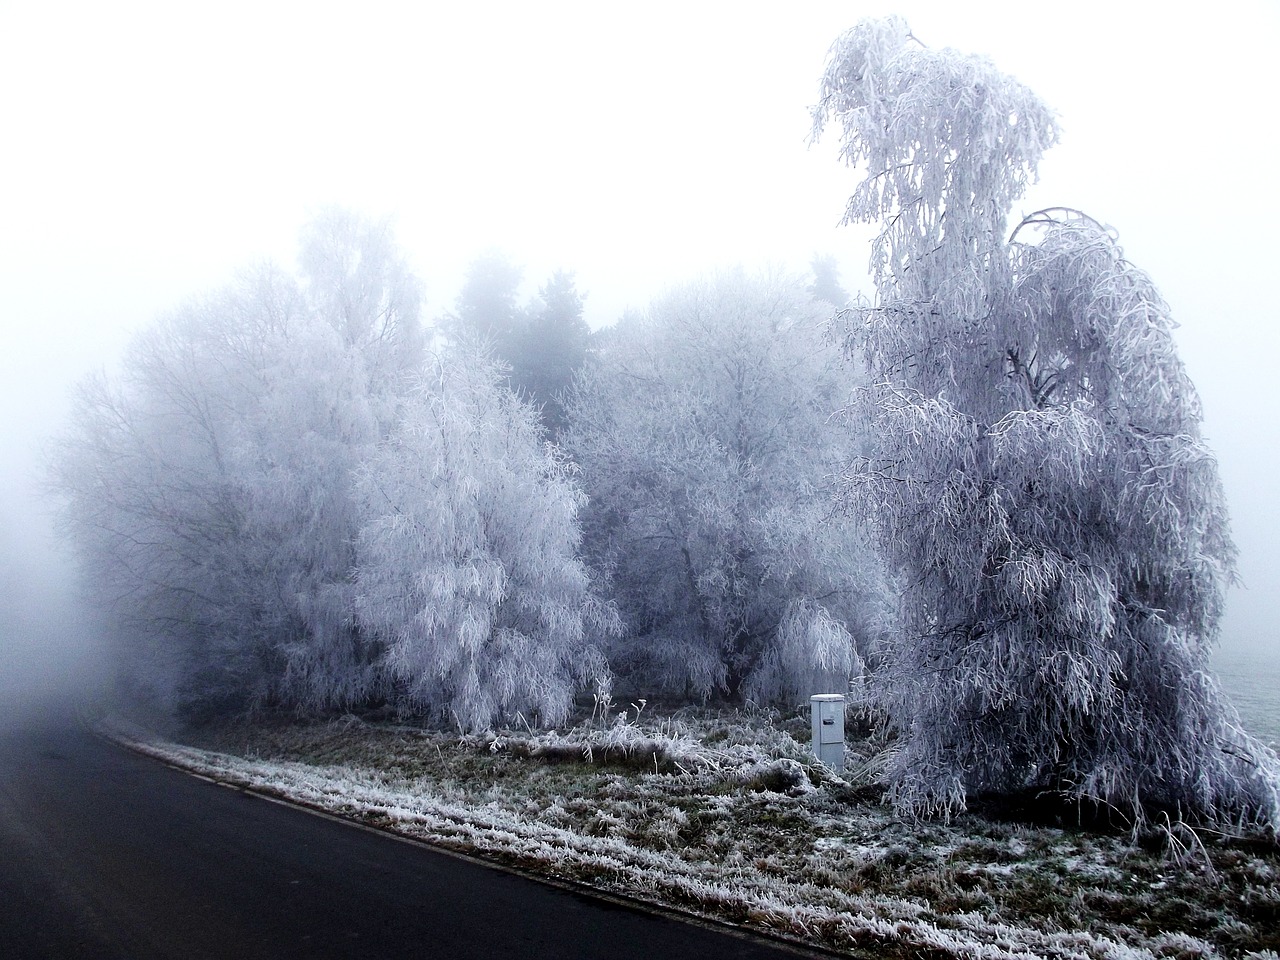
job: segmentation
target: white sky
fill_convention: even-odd
[[[1275,302],[1278,137],[1275,126],[1280,19],[1275,2],[1225,0],[1214,5],[977,3],[535,3],[28,3],[0,0],[0,452],[0,549],[43,557],[29,479],[34,448],[65,414],[70,386],[88,370],[112,363],[130,334],[190,295],[224,284],[239,266],[265,256],[291,266],[296,232],[314,210],[331,203],[397,218],[399,237],[428,288],[428,317],[451,306],[461,270],[483,247],[498,246],[524,265],[530,293],[556,268],[575,269],[592,325],[603,325],[666,287],[721,263],[805,265],[815,251],[838,255],[847,285],[857,285],[866,265],[865,234],[836,226],[854,176],[837,164],[834,140],[807,147],[810,107],[830,41],[860,17],[899,9],[925,43],[987,54],[1058,109],[1065,133],[1025,206],[1074,205],[1115,226],[1131,259],[1151,273],[1179,317],[1182,354],[1206,404],[1208,435],[1220,455],[1248,590],[1233,593],[1225,640],[1280,639],[1272,620],[1280,590],[1280,524],[1276,502],[1280,441],[1272,369],[1280,349]]]

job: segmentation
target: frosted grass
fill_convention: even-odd
[[[1280,853],[1221,847],[1208,837],[1202,856],[1175,861],[1131,846],[1125,838],[997,824],[967,816],[950,825],[904,823],[868,795],[879,793],[870,781],[837,778],[809,762],[806,746],[772,723],[731,717],[654,723],[585,724],[559,733],[512,732],[469,737],[346,721],[317,726],[243,730],[199,747],[160,741],[143,731],[115,726],[115,734],[154,756],[230,784],[262,791],[425,841],[616,893],[839,950],[870,949],[893,958],[925,951],[964,958],[1236,958],[1280,945]],[[853,769],[874,771],[884,743],[853,743]]]

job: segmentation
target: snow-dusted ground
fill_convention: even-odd
[[[117,719],[106,724],[114,736],[166,761],[226,782],[269,793],[422,840],[625,895],[839,949],[873,948],[878,956],[910,956],[1135,958],[1255,957],[1276,960],[1280,937],[1280,850],[1207,837],[1161,852],[1148,852],[1119,837],[1000,824],[969,816],[949,825],[903,823],[876,800],[875,778],[884,744],[854,743],[850,770],[842,779],[810,763],[806,748],[790,735],[801,726],[736,715],[668,718],[657,723],[635,722],[633,712],[548,734],[509,731],[477,737],[368,723],[352,718],[323,725],[226,729],[195,746],[170,742]]]

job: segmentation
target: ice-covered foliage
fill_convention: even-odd
[[[364,643],[354,617],[352,579],[356,518],[351,498],[352,472],[376,445],[404,370],[420,362],[416,283],[399,266],[383,227],[332,214],[303,234],[308,264],[305,286],[273,266],[256,269],[228,288],[179,309],[140,336],[126,357],[117,384],[98,377],[85,384],[74,407],[74,423],[55,452],[51,473],[63,500],[62,525],[82,555],[86,579],[112,611],[130,650],[126,670],[135,675],[159,674],[184,710],[200,715],[267,704],[320,708],[353,703],[369,691],[373,650]]]
[[[586,554],[611,580],[628,629],[610,659],[642,691],[789,702],[818,692],[844,692],[861,667],[861,652],[884,627],[883,590],[879,567],[854,520],[832,507],[832,480],[852,451],[848,432],[829,420],[846,387],[837,352],[823,337],[824,312],[795,278],[752,278],[733,272],[677,290],[654,304],[646,316],[626,319],[602,338],[569,400],[570,428],[565,438],[590,498],[586,518]]]
[[[749,699],[759,703],[803,703],[816,692],[855,692],[855,700],[860,699],[864,665],[852,629],[863,633],[862,649],[866,651],[868,637],[875,635],[862,620],[841,622],[824,606],[810,597],[787,602],[771,639],[767,644],[754,671],[747,681],[746,693]],[[876,620],[872,625],[873,629],[883,627],[883,622]],[[869,610],[862,614],[876,616],[875,611]]]
[[[391,391],[372,384],[362,348],[345,343],[338,330],[325,321],[301,323],[288,337],[273,338],[264,344],[269,384],[239,423],[241,440],[228,454],[247,528],[266,555],[257,576],[291,626],[275,635],[273,655],[280,660],[278,677],[272,678],[277,701],[316,710],[359,703],[373,687],[376,652],[355,622],[353,575],[356,559],[353,542],[359,524],[352,493],[354,470],[372,453],[383,428],[376,410],[389,407]]]
[[[283,647],[284,669],[279,685],[281,701],[313,710],[350,705],[371,693],[381,651],[360,626],[354,610],[355,539],[360,519],[351,493],[355,471],[392,427],[396,405],[423,361],[423,335],[419,319],[421,289],[396,245],[389,221],[368,221],[341,209],[323,213],[303,234],[300,262],[308,318],[289,337],[266,341],[263,352],[272,359],[271,380],[248,427],[253,431],[244,447],[247,505],[260,529],[267,530],[278,554],[270,573],[281,582],[279,593],[296,612],[303,629]]]
[[[390,220],[369,221],[349,211],[331,208],[320,215],[304,234],[299,260],[307,298],[316,316],[338,332],[344,345],[360,355],[369,381],[385,387],[416,373],[421,360],[424,336],[420,321],[421,285],[397,245]]]
[[[280,639],[295,628],[290,612],[275,600],[270,580],[271,546],[249,529],[242,479],[233,461],[243,441],[239,425],[251,417],[269,377],[261,343],[281,336],[302,319],[301,303],[289,278],[266,269],[227,290],[175,312],[139,337],[126,357],[121,384],[97,376],[83,386],[74,405],[73,426],[54,455],[54,479],[66,501],[61,520],[80,551],[87,579],[116,615],[123,635],[131,638],[148,667],[162,666],[176,685],[199,686],[204,705],[247,702],[267,695],[261,661],[274,659]]]
[[[582,498],[555,446],[544,443],[536,410],[505,387],[505,371],[483,353],[464,347],[429,364],[417,387],[401,401],[397,427],[361,471],[357,489],[363,519],[358,540],[357,609],[361,623],[386,646],[386,672],[399,700],[452,718],[464,729],[481,729],[516,712],[553,724],[566,717],[575,692],[585,685],[607,685],[607,671],[593,643],[617,632],[617,613],[596,598],[586,567],[576,557]]]
[[[129,672],[157,677],[187,716],[200,717],[263,707],[322,712],[385,698],[406,709],[448,711],[466,728],[521,710],[530,719],[559,720],[583,683],[606,683],[607,672],[588,641],[616,629],[617,615],[590,592],[587,571],[575,557],[581,496],[555,452],[543,442],[536,412],[508,392],[494,363],[469,354],[423,368],[418,284],[395,249],[388,227],[335,211],[326,214],[304,233],[300,280],[269,266],[176,313],[141,336],[125,361],[121,384],[94,379],[81,392],[74,425],[55,456],[54,479],[64,499],[64,525],[85,557],[85,571],[130,640]]]
[[[874,518],[883,550],[903,576],[904,640],[892,646],[887,670],[892,719],[902,738],[891,776],[899,807],[915,813],[953,813],[974,793],[1044,790],[1101,802],[1135,818],[1157,808],[1213,819],[1259,818],[1274,825],[1280,808],[1276,758],[1243,733],[1206,669],[1234,559],[1215,461],[1200,436],[1200,403],[1177,355],[1169,310],[1147,276],[1125,260],[1110,231],[1073,210],[1032,214],[1006,239],[1006,219],[1057,134],[1051,112],[1029,91],[979,58],[922,47],[899,19],[863,22],[834,44],[815,114],[815,134],[832,121],[842,133],[843,157],[865,171],[846,211],[847,220],[881,224],[872,259],[876,299],[844,314],[851,349],[866,362],[873,385],[863,396],[876,448],[848,472],[853,495]]]

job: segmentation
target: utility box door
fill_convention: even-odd
[[[819,743],[844,743],[844,701],[826,701],[818,703],[818,715]]]
[[[812,749],[816,758],[836,770],[843,770],[845,745],[844,726],[845,696],[838,694],[821,694],[811,696],[812,739]]]

